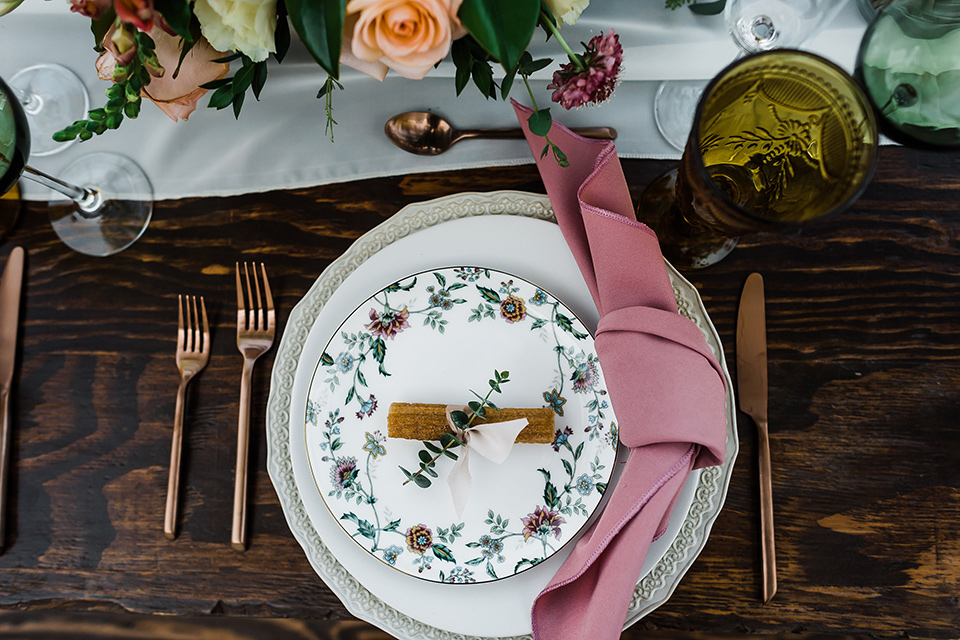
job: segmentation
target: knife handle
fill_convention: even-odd
[[[774,539],[773,503],[771,468],[768,425],[766,420],[757,420],[758,436],[760,496],[761,505],[763,598],[764,603],[769,602],[776,592],[777,588],[775,541]]]
[[[9,390],[3,389],[0,393],[0,554],[5,547],[7,499],[7,481],[9,473],[8,469],[10,454],[11,437],[10,395]]]

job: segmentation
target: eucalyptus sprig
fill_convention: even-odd
[[[452,433],[444,433],[440,440],[440,447],[429,441],[423,441],[424,448],[417,453],[420,460],[418,471],[412,473],[403,467],[399,467],[407,479],[403,485],[413,482],[419,487],[426,488],[432,485],[431,477],[435,478],[439,476],[434,468],[438,459],[443,456],[456,460],[459,456],[451,450],[463,445],[463,442]],[[474,391],[470,392],[481,401],[472,401],[467,404],[471,414],[459,410],[450,412],[451,421],[459,428],[463,430],[469,430],[476,419],[485,419],[487,407],[499,412],[498,408],[489,398],[494,392],[501,393],[500,385],[509,382],[509,372],[494,370],[494,378],[487,380],[490,388],[484,397]]]
[[[151,77],[149,69],[156,69],[160,68],[155,51],[155,43],[149,35],[134,30],[136,53],[127,65],[118,65],[113,75],[114,83],[106,91],[107,102],[103,107],[90,110],[87,119],[77,121],[52,135],[55,141],[66,142],[79,137],[81,141],[89,140],[94,134],[99,135],[110,129],[117,129],[125,117],[137,118],[141,107],[141,89],[149,84]]]

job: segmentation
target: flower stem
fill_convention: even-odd
[[[572,63],[576,66],[580,73],[586,69],[580,59],[571,49],[560,34],[559,30],[547,14],[541,10],[541,19],[540,21],[544,28],[552,34],[567,54]]]

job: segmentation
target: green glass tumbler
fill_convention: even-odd
[[[878,14],[865,33],[857,57],[856,76],[878,113],[881,132],[904,145],[928,148],[960,149],[960,0],[893,0]]]

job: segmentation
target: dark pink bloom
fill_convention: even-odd
[[[70,0],[70,10],[95,20],[101,18],[103,12],[109,10],[113,4],[112,0]]]
[[[522,519],[524,526],[522,532],[525,540],[527,540],[532,536],[546,535],[552,533],[558,541],[561,536],[561,530],[560,525],[565,523],[565,519],[559,515],[558,511],[549,510],[548,508],[537,506],[535,511]]]
[[[408,322],[409,316],[408,310],[405,306],[400,312],[385,311],[381,316],[372,308],[369,313],[370,323],[366,325],[366,328],[375,334],[379,334],[385,337],[393,338],[397,334],[405,328],[410,326]]]
[[[156,15],[153,0],[115,0],[114,5],[119,20],[126,23],[132,24],[139,30],[145,33],[149,33],[153,28]]]
[[[552,100],[566,109],[582,106],[586,104],[603,102],[611,96],[618,83],[623,54],[618,35],[611,28],[607,33],[595,36],[590,40],[582,57],[584,69],[579,68],[573,61],[561,65],[561,69],[553,73],[553,82],[546,88],[553,89]]]

